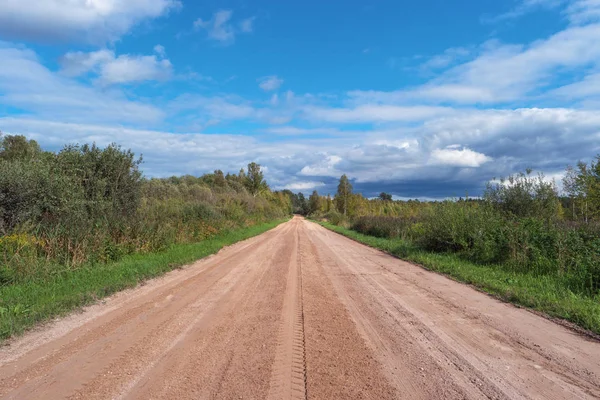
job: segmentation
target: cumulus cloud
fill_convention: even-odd
[[[431,155],[432,161],[437,164],[464,167],[478,167],[487,162],[491,161],[492,159],[484,154],[473,151],[467,148],[458,149],[453,144],[443,149],[434,149]]]
[[[260,88],[265,91],[274,91],[280,88],[280,86],[284,83],[283,79],[276,77],[278,76],[272,75],[274,76],[268,76],[261,78],[258,79],[259,85]]]
[[[155,55],[125,55],[115,56],[113,51],[103,49],[93,52],[70,52],[64,55],[61,59],[61,64],[63,68],[63,73],[69,76],[77,76],[85,74],[91,71],[95,72],[98,76],[98,81],[106,85],[169,79],[172,73],[172,63],[167,59],[161,59]],[[158,51],[155,47],[155,51],[164,53],[164,47],[158,46]]]
[[[317,162],[310,165],[305,166],[300,170],[299,175],[310,176],[328,176],[332,177],[336,176],[340,176],[344,173],[339,170],[335,168],[343,159],[339,156],[335,155],[323,154],[321,159]]]
[[[234,43],[236,35],[239,33],[250,34],[253,30],[254,17],[244,19],[240,22],[238,27],[232,23],[233,12],[230,10],[220,10],[215,12],[210,20],[203,20],[201,17],[195,20],[193,25],[195,30],[200,30],[201,29],[206,31],[209,39],[216,41],[224,45],[229,45]]]
[[[126,33],[136,24],[143,20],[152,19],[162,16],[174,9],[181,7],[181,3],[177,0],[36,0],[35,4],[25,5],[22,0],[3,0],[0,9],[0,34],[11,38],[43,41],[62,40],[101,42],[114,40]]]

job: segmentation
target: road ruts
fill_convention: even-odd
[[[279,329],[275,359],[272,370],[268,400],[283,400],[290,399],[303,400],[307,399],[306,386],[305,345],[302,284],[302,267],[298,252],[298,233],[296,232],[289,269],[286,289],[284,297],[281,319],[281,324]]]

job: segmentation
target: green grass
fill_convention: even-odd
[[[288,219],[285,219],[222,233],[214,237],[197,243],[176,245],[163,252],[126,256],[120,261],[108,264],[88,266],[65,272],[46,279],[32,279],[26,282],[0,287],[0,341],[21,333],[39,323],[58,316],[64,315],[73,310],[124,289],[136,286],[142,281],[158,276],[176,268],[217,252],[223,247],[260,234],[275,227]]]
[[[426,252],[405,241],[373,237],[325,222],[317,222],[326,228],[369,246],[382,250],[405,260],[417,263],[430,270],[442,273],[456,280],[470,284],[505,301],[539,311],[550,316],[564,319],[600,335],[600,295],[594,298],[573,292],[569,289],[565,278],[553,275],[536,275],[526,274],[509,271],[498,265],[481,265],[466,261],[460,258],[455,254]]]

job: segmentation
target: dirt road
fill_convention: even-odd
[[[399,260],[328,231],[299,217],[273,230],[230,247],[183,270],[177,270],[136,289],[123,292],[99,304],[29,334],[0,349],[0,398],[5,399],[214,399],[439,399],[468,398],[516,399],[523,398],[554,399],[600,398],[600,344],[529,312],[495,300],[471,288]]]

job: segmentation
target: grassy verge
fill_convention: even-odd
[[[225,246],[258,235],[275,227],[288,219],[285,219],[222,233],[210,239],[197,243],[176,245],[163,252],[157,253],[130,255],[114,263],[84,267],[55,276],[49,279],[40,279],[12,285],[0,287],[0,340],[19,334],[38,323],[60,315],[64,315],[70,311],[121,290],[132,287],[147,279],[158,276],[173,269],[215,253]]]
[[[426,252],[405,241],[379,238],[361,234],[352,230],[325,222],[317,222],[322,226],[364,244],[384,251],[403,259],[417,263],[430,270],[442,273],[462,282],[470,284],[505,301],[536,310],[551,316],[567,320],[596,334],[600,334],[600,295],[594,298],[575,293],[569,290],[563,278],[559,276],[536,276],[529,274],[522,274],[508,271],[497,265],[479,265],[464,260],[453,254],[445,254]]]

